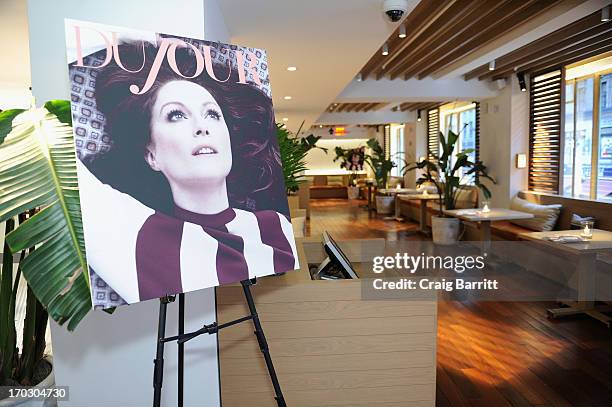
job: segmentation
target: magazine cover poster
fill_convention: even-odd
[[[70,20],[65,21],[74,133],[84,234],[94,308],[104,308],[236,282],[255,277],[286,272],[298,268],[296,249],[291,225],[276,133],[266,54],[264,50]]]

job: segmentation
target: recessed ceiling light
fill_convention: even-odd
[[[292,72],[297,70],[297,67],[293,66],[289,66],[288,65],[287,70]]]
[[[285,123],[286,122],[289,120],[287,117],[283,117],[282,119]]]
[[[284,99],[286,100],[290,100],[293,98],[290,96],[284,96]]]
[[[361,72],[357,74],[356,79],[359,82],[361,82],[363,79],[362,73]]]
[[[323,128],[323,125],[319,125],[319,128]]]

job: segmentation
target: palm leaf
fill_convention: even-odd
[[[37,250],[31,252],[21,264],[23,274],[36,296],[47,309],[50,316],[60,324],[68,322],[68,329],[72,331],[91,308],[91,301],[80,210],[73,137],[71,128],[60,122],[56,116],[44,108],[29,110],[13,120],[13,128],[0,147],[0,222],[30,209],[42,207],[40,211],[5,237],[13,253],[37,245]]]

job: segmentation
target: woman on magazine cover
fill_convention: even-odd
[[[130,84],[143,84],[158,51],[154,45],[140,43],[119,45],[124,69],[113,64],[98,70],[95,93],[97,108],[106,118],[105,131],[113,142],[108,152],[78,165],[84,228],[87,244],[87,257],[90,267],[128,303],[239,281],[257,276],[297,269],[296,253],[286,200],[278,150],[273,142],[275,131],[271,100],[254,86],[238,82],[232,74],[225,83],[214,80],[205,71],[195,78],[189,78],[196,70],[194,52],[185,47],[176,49],[176,66],[181,74],[176,73],[164,59],[152,88],[142,95],[130,93]],[[227,75],[228,66],[214,66],[217,76]]]

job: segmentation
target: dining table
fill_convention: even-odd
[[[450,216],[457,218],[463,221],[470,222],[479,223],[482,246],[482,250],[485,254],[491,249],[491,222],[496,221],[505,221],[530,219],[534,217],[532,213],[525,212],[502,208],[491,208],[487,210],[479,209],[462,209],[444,210],[444,214]]]
[[[532,241],[571,256],[576,256],[577,260],[576,270],[578,283],[577,290],[577,300],[558,299],[565,307],[547,309],[549,316],[553,318],[581,314],[585,314],[602,322],[609,328],[612,324],[612,318],[603,313],[612,311],[612,307],[608,305],[599,307],[595,306],[597,256],[601,254],[612,254],[612,232],[598,229],[592,229],[592,238],[586,238],[582,237],[583,231],[580,229],[569,230],[538,232],[528,232],[518,235],[523,240]],[[566,239],[573,235],[576,239]]]
[[[420,202],[419,223],[419,232],[424,234],[429,235],[429,230],[428,230],[426,221],[427,217],[427,202],[432,200],[436,200],[440,199],[439,194],[419,193],[413,194],[401,194],[397,195],[396,202],[396,208],[399,208],[401,201],[408,201],[417,200]]]

